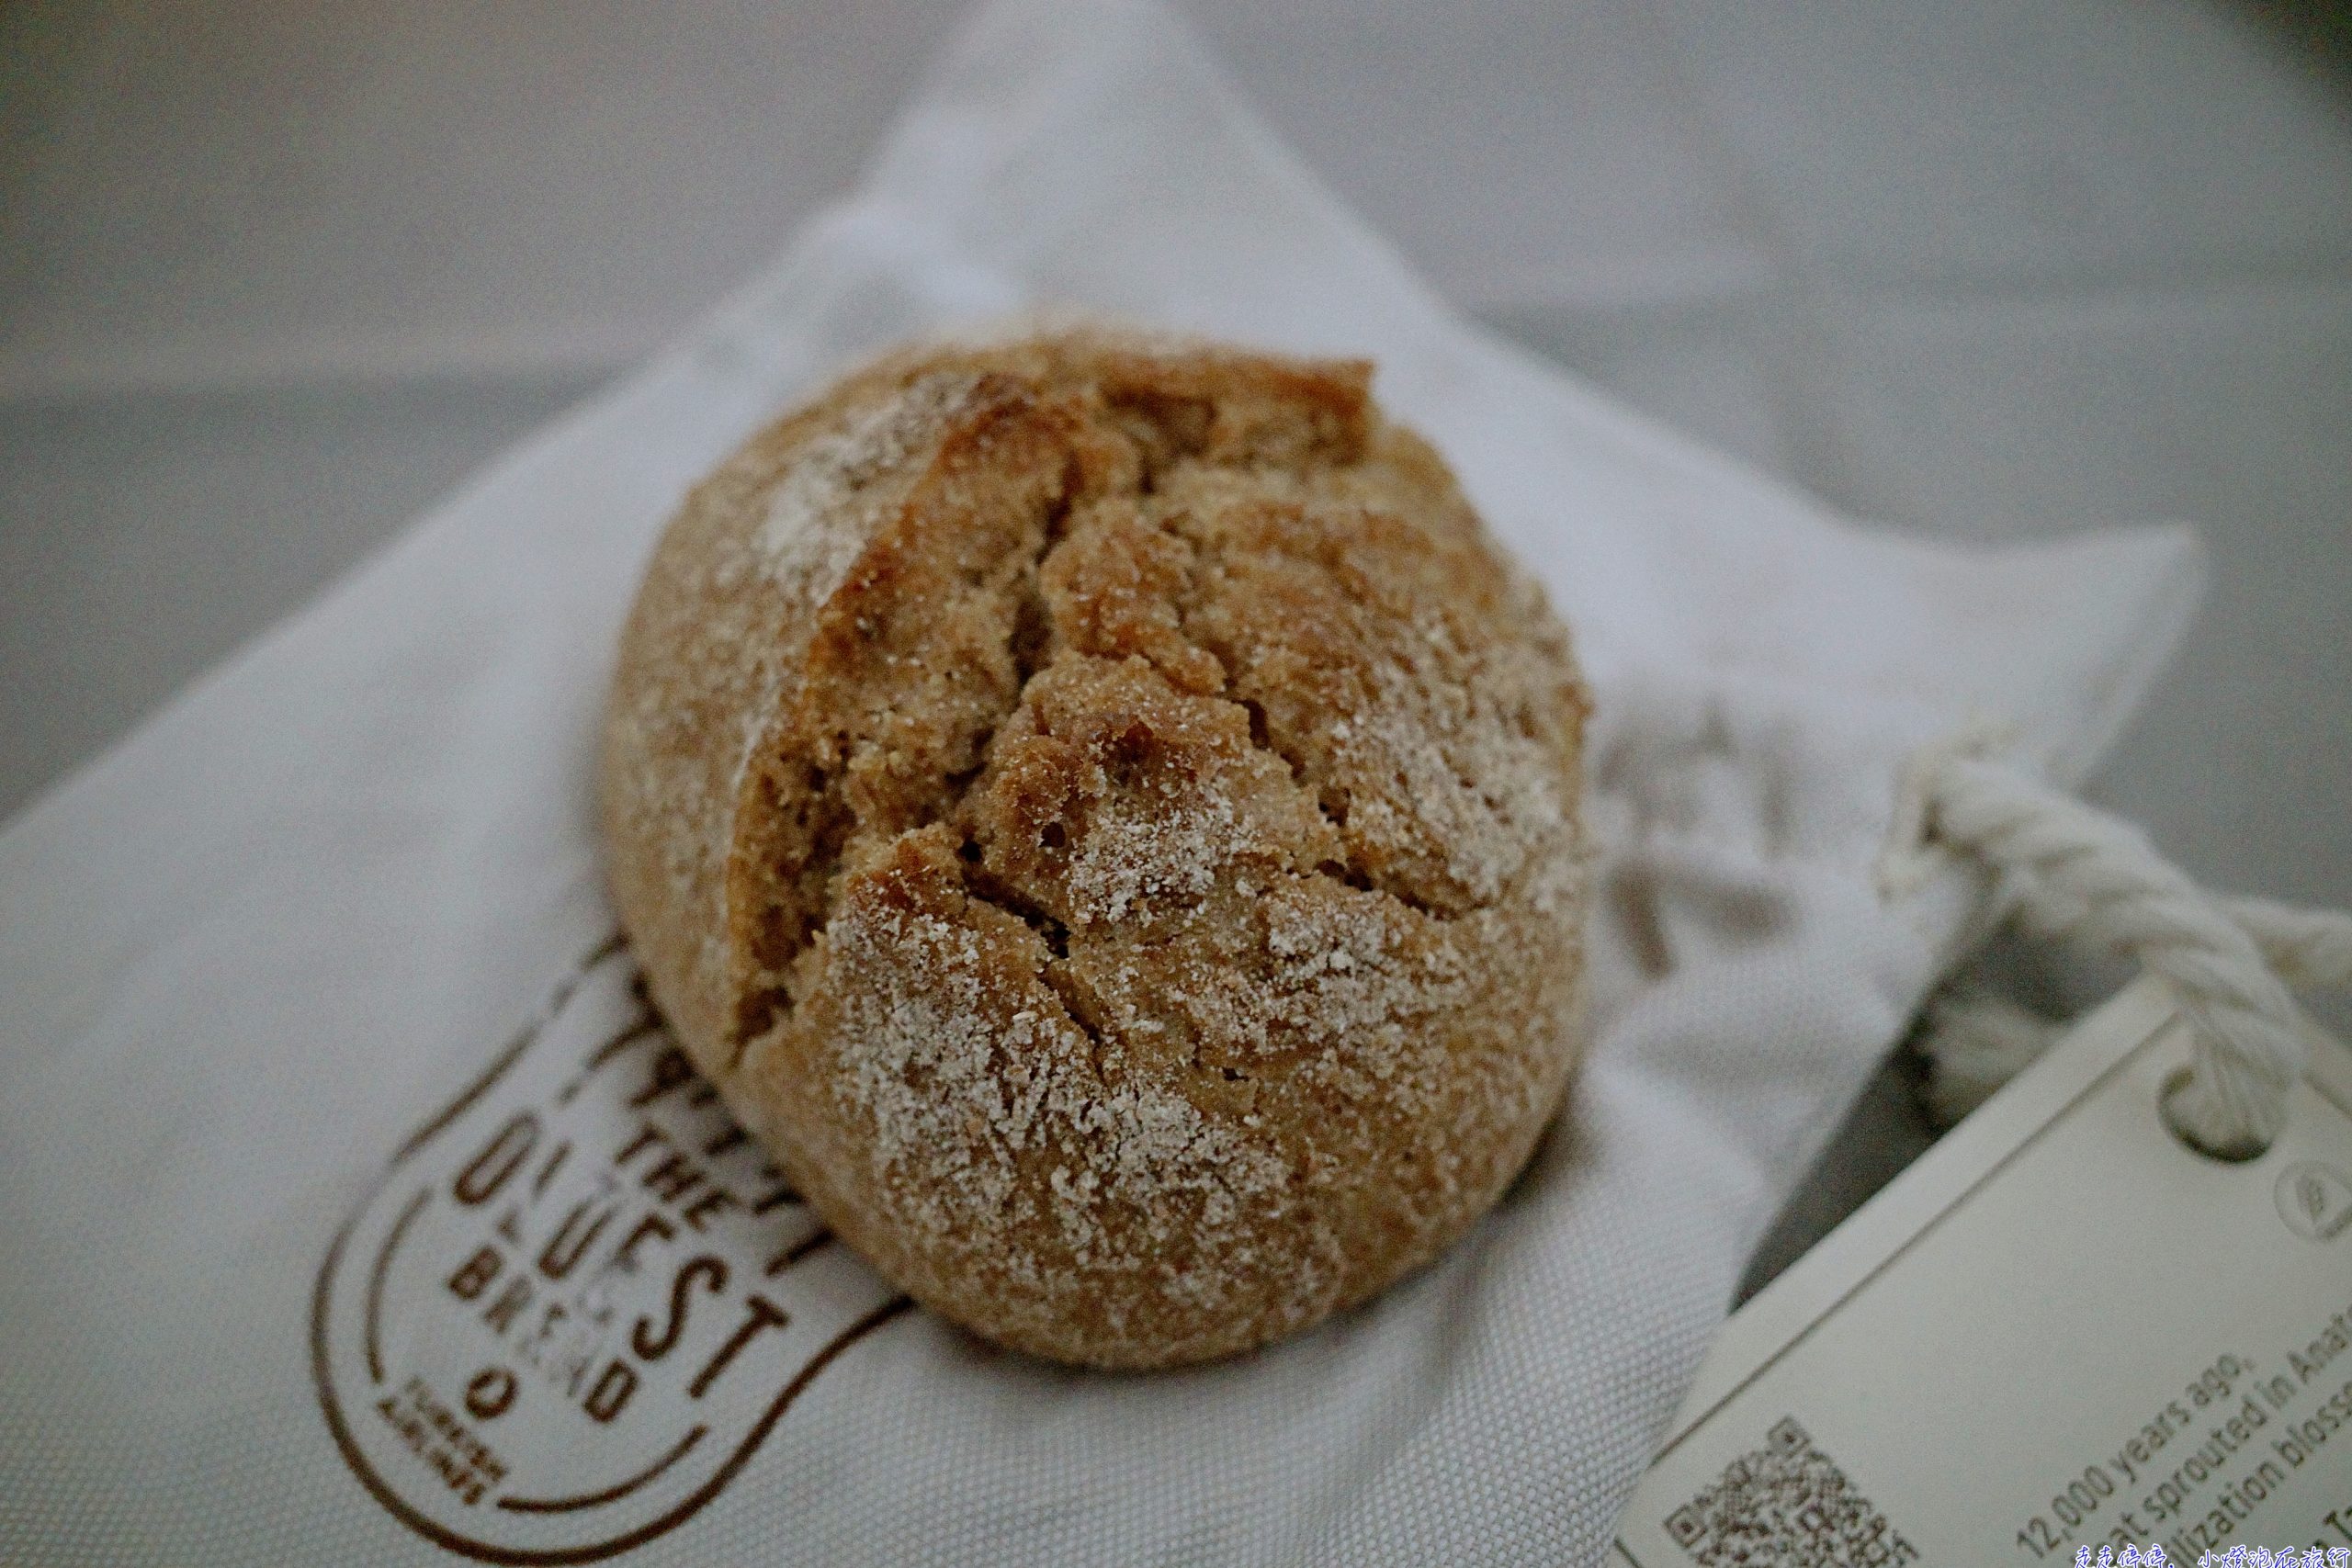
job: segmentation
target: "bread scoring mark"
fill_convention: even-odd
[[[830,918],[842,863],[864,837],[922,826],[952,807],[979,769],[979,758],[946,771],[945,798],[914,799],[903,823],[876,823],[870,803],[875,788],[859,772],[873,750],[890,747],[888,704],[878,716],[880,734],[859,736],[810,722],[809,667],[820,647],[861,644],[877,629],[852,604],[887,584],[902,564],[893,556],[893,531],[904,531],[923,482],[954,487],[942,469],[958,457],[985,458],[997,423],[1027,411],[1032,400],[1000,377],[944,370],[919,377],[841,428],[807,442],[808,479],[797,457],[787,466],[753,539],[776,596],[789,604],[813,606],[808,636],[793,660],[781,661],[769,688],[773,722],[752,728],[738,779],[739,836],[764,831],[764,861],[728,878],[731,924],[747,947],[723,1071],[731,1074],[751,1044],[793,1010],[793,966]],[[987,735],[1018,698],[1028,625],[1017,612],[1004,646],[1015,680],[978,725],[979,752],[984,758]],[[1034,597],[1035,558],[1050,544],[1064,500],[1048,493],[1032,521],[1040,542],[1013,567],[1015,598]],[[965,560],[955,575],[961,591],[986,593],[1001,564]]]

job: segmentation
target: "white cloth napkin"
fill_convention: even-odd
[[[0,834],[0,1558],[24,1562],[434,1562],[434,1531],[514,1553],[616,1551],[644,1562],[1591,1562],[1726,1305],[1750,1243],[1929,985],[1967,908],[1957,876],[1891,908],[1871,884],[1904,755],[1979,712],[2014,721],[2032,759],[2072,780],[2108,745],[2171,647],[2201,578],[2186,530],[2121,531],[1989,553],[1872,534],[1626,412],[1453,315],[1251,119],[1177,23],[1142,0],[1002,0],[972,22],[853,196],[678,349],[502,459],[361,571],[221,669]],[[1566,1123],[1500,1209],[1438,1265],[1367,1308],[1264,1355],[1180,1376],[1081,1376],[990,1353],[919,1312],[889,1317],[832,1356],[715,1492],[679,1511],[701,1450],[628,1499],[543,1517],[464,1500],[403,1443],[343,1324],[380,1286],[384,1356],[458,1378],[501,1348],[439,1272],[328,1264],[341,1228],[373,1247],[411,1170],[440,1181],[498,1129],[511,1075],[386,1178],[409,1133],[453,1100],[609,929],[591,810],[591,737],[638,567],[683,490],[755,425],[853,357],[910,334],[1053,301],[1296,349],[1374,356],[1379,396],[1445,450],[1497,532],[1540,572],[1577,637],[1600,699],[1591,765],[1605,852],[1593,924],[1597,1043]],[[526,1374],[523,1405],[469,1427],[518,1478],[571,1463],[549,1444],[638,1441],[639,1412],[702,1409],[649,1371],[639,1403],[611,1427],[561,1426]],[[888,1292],[838,1249],[769,1283],[796,1321],[861,1314]],[[763,1257],[733,1231],[707,1244],[748,1279]]]

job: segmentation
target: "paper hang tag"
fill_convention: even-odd
[[[2238,1545],[2304,1551],[2352,1546],[2352,1054],[2317,1034],[2282,1137],[2260,1158],[2231,1165],[2191,1152],[2158,1121],[2159,1093],[2188,1059],[2190,1038],[2158,981],[2142,980],[2093,1015],[1729,1320],[1618,1528],[1619,1568],[1759,1563],[1985,1565],[2072,1564],[2079,1549],[2160,1547],[2175,1565]]]

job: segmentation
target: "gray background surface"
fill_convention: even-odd
[[[2222,0],[1793,0],[1772,4],[1182,0],[1265,118],[1454,300],[1641,407],[1891,525],[1985,538],[2168,516],[2200,522],[2214,550],[2215,590],[2174,672],[2095,787],[2201,877],[2286,897],[2352,903],[2352,78],[2340,9]],[[736,0],[654,6],[604,0],[368,6],[257,0],[246,5],[0,5],[0,818],[15,812],[225,654],[306,599],[486,457],[642,356],[772,255],[813,208],[846,186],[960,8],[929,0],[834,6]],[[1920,1145],[1899,1077],[1878,1084],[1777,1246],[1784,1254]]]

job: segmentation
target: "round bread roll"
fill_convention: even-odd
[[[995,1342],[1054,1359],[1124,1369],[1194,1362],[1264,1344],[1365,1299],[1430,1258],[1498,1197],[1559,1105],[1577,1054],[1584,874],[1577,748],[1587,705],[1566,636],[1531,580],[1501,558],[1433,449],[1372,404],[1369,364],[1289,359],[1212,344],[1091,330],[906,352],[862,370],[763,431],[694,491],[659,545],[624,636],[602,762],[612,887],[658,1004],[691,1055],[834,1231],[922,1303]]]

